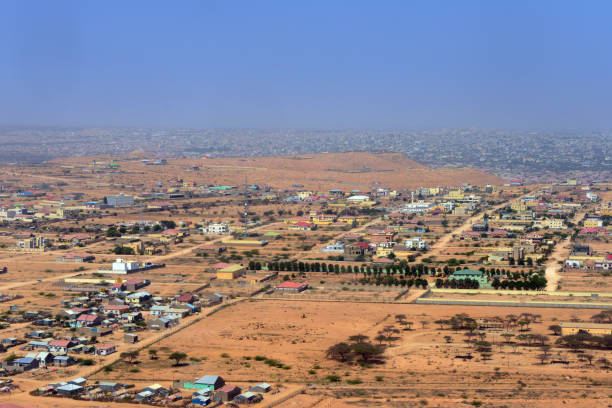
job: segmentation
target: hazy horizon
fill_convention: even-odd
[[[365,2],[310,2],[303,4],[269,1],[256,3],[225,1],[167,3],[151,2],[6,1],[0,4],[0,125],[24,127],[110,127],[188,129],[227,129],[415,131],[449,129],[594,132],[612,129],[612,83],[609,79],[612,58],[605,52],[612,30],[606,19],[612,7],[608,2],[461,2],[415,3],[392,1],[376,4]]]

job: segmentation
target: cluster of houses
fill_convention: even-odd
[[[590,245],[584,244],[575,244],[572,248],[571,253],[565,261],[564,265],[566,269],[584,269],[604,271],[612,271],[612,254],[608,253],[606,254],[594,253]]]
[[[306,231],[314,229],[320,226],[337,227],[343,227],[361,225],[367,223],[370,219],[370,217],[366,215],[338,215],[333,212],[324,212],[313,210],[306,216],[297,216],[285,219],[284,223],[288,225],[288,230],[299,230]]]
[[[180,389],[192,391],[190,403],[195,406],[205,406],[232,402],[236,404],[249,404],[261,402],[264,395],[272,390],[271,385],[265,382],[251,386],[246,390],[234,385],[226,384],[222,377],[214,375],[206,375],[192,381],[175,380],[171,387],[164,387],[157,383],[149,385],[140,389],[136,389],[131,385],[102,381],[93,383],[89,383],[87,379],[81,377],[66,381],[49,384],[36,390],[34,394],[40,396],[70,398],[80,400],[99,400],[121,402],[130,402],[158,406],[164,406],[184,399]]]
[[[239,404],[249,404],[259,402],[263,400],[263,394],[267,393],[271,391],[271,386],[267,383],[262,383],[250,386],[248,390],[244,390],[240,387],[234,385],[226,384],[225,380],[220,376],[214,375],[206,375],[192,381],[188,381],[178,380],[174,381],[174,387],[190,390],[194,390],[191,399],[191,404],[199,406],[206,406],[213,403],[222,403],[233,402]]]
[[[87,401],[98,400],[120,402],[136,402],[141,404],[156,405],[166,405],[181,400],[182,396],[178,390],[163,387],[158,384],[152,384],[136,391],[133,386],[114,382],[100,382],[90,383],[84,378],[77,378],[64,382],[51,383],[36,390],[34,394],[39,396],[54,397],[61,397]]]
[[[221,303],[225,297],[217,293],[201,296],[185,293],[168,298],[154,297],[146,291],[138,290],[147,282],[137,279],[130,279],[113,284],[114,293],[95,293],[61,302],[65,308],[52,319],[49,313],[35,312],[22,312],[8,315],[2,318],[18,317],[20,321],[29,321],[38,326],[70,328],[70,336],[61,336],[53,338],[50,332],[42,329],[26,333],[24,340],[13,337],[0,340],[0,348],[4,351],[12,347],[17,347],[27,354],[3,363],[2,368],[6,373],[11,374],[49,366],[62,367],[73,365],[77,362],[76,354],[106,356],[117,352],[117,345],[108,341],[104,341],[104,337],[118,330],[124,331],[123,342],[130,344],[137,343],[139,339],[138,332],[144,330],[163,330],[176,325],[186,316],[199,312],[202,306],[208,306]],[[126,287],[135,291],[125,291]]]
[[[0,203],[0,221],[11,223],[19,222],[20,223],[32,223],[36,221],[73,219],[79,217],[80,211],[79,206],[65,206],[63,201],[47,199],[42,195],[27,191],[18,196],[18,198],[26,199],[39,198],[42,200],[34,204],[26,203],[16,203],[10,204],[4,203]]]
[[[348,242],[339,241],[326,245],[320,249],[321,252],[329,254],[342,255],[345,260],[358,260],[371,255],[375,260],[379,260],[387,258],[392,254],[398,258],[405,258],[414,254],[414,251],[423,251],[429,248],[428,242],[421,236],[417,235],[403,240],[398,243],[398,231],[406,231],[399,228],[389,227],[385,228],[370,229],[361,234],[346,234],[343,239]]]

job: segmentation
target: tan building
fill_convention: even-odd
[[[560,323],[561,329],[561,333],[563,336],[576,334],[580,332],[588,333],[595,336],[612,335],[612,324],[592,323],[578,323],[568,322],[566,323]]]
[[[245,271],[244,267],[240,265],[231,265],[219,270],[216,275],[217,279],[222,280],[232,280],[242,276]]]

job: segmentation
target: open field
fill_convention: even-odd
[[[325,303],[302,301],[269,301],[245,302],[226,308],[167,339],[154,345],[162,357],[158,360],[141,359],[136,375],[128,372],[129,365],[117,364],[112,372],[96,374],[97,379],[111,379],[171,381],[177,378],[190,378],[213,372],[223,372],[226,379],[236,383],[268,379],[276,384],[314,383],[316,388],[307,392],[314,397],[300,396],[285,406],[297,406],[304,401],[315,401],[323,395],[354,396],[363,401],[376,401],[380,398],[390,406],[406,406],[424,398],[434,405],[453,406],[463,400],[484,400],[487,404],[498,402],[514,408],[526,402],[514,401],[519,398],[535,403],[564,397],[582,407],[581,394],[588,391],[589,398],[608,399],[612,385],[606,372],[579,361],[568,350],[552,348],[551,355],[564,355],[571,362],[568,366],[549,364],[543,365],[537,360],[538,347],[504,345],[499,332],[485,330],[487,339],[497,344],[490,359],[483,360],[477,356],[471,361],[456,360],[453,355],[468,347],[461,332],[439,328],[435,321],[464,312],[475,318],[503,316],[514,311],[504,308],[485,308],[437,306]],[[402,329],[396,341],[385,351],[383,362],[367,368],[359,365],[333,362],[324,357],[326,348],[355,334],[364,334],[373,338],[382,327],[394,323],[394,314],[403,314],[414,324],[410,330]],[[587,319],[594,311],[539,309],[540,323],[533,323],[528,332],[550,335],[546,327],[554,322],[574,318]],[[164,356],[174,350],[183,351],[195,359],[180,367],[172,367]],[[254,358],[260,355],[280,362],[289,368],[276,368]],[[342,386],[325,384],[327,375],[339,375]],[[349,384],[355,378],[363,382],[359,387]],[[351,398],[331,406],[348,405]],[[457,374],[463,379],[460,385],[455,381]],[[559,377],[565,378],[562,385],[557,381]]]
[[[172,176],[191,181],[235,185],[243,183],[247,174],[249,183],[273,186],[279,188],[289,188],[297,182],[308,189],[325,190],[338,188],[345,189],[369,189],[374,182],[394,188],[417,187],[423,185],[451,186],[466,182],[481,185],[489,183],[500,184],[502,179],[475,169],[431,169],[406,158],[399,154],[385,153],[381,154],[354,152],[350,153],[328,153],[284,157],[191,159],[171,159],[166,166],[146,166],[137,160],[123,160],[119,157],[68,158],[51,161],[54,165],[74,166],[70,174],[78,174],[80,169],[91,170],[93,159],[101,164],[115,159],[120,165],[121,171],[94,181],[97,190],[101,192],[108,191],[112,184],[136,185],[152,181],[166,181]],[[15,172],[11,175],[18,176],[26,174],[30,177],[48,181],[66,178],[61,172],[51,174],[49,168],[45,168],[41,173],[29,168],[26,173]],[[197,171],[188,170],[193,165],[200,167]]]

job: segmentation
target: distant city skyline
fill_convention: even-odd
[[[500,2],[475,1],[407,2],[326,1],[294,2],[183,1],[178,3],[156,1],[106,2],[58,1],[7,1],[0,2],[0,126],[56,126],[177,128],[353,130],[412,130],[456,128],[523,130],[612,130],[612,81],[610,77],[612,58],[607,51],[612,29],[607,20],[612,8],[609,2],[526,1]]]

